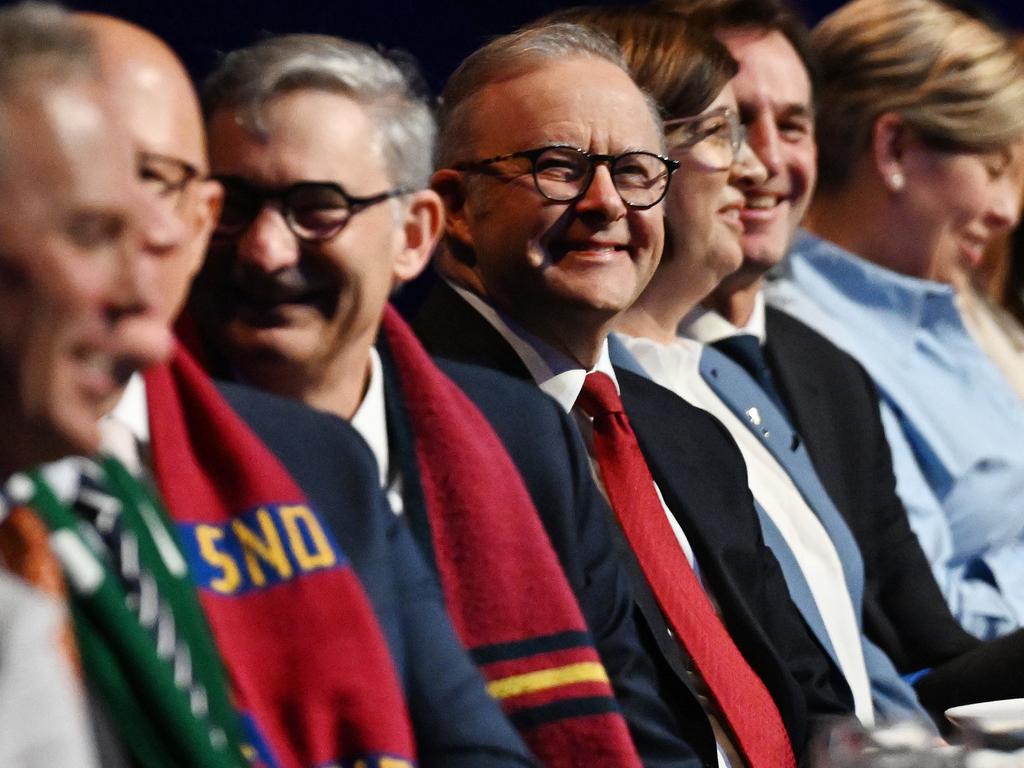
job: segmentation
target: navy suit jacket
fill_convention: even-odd
[[[641,645],[634,620],[628,577],[615,555],[608,524],[609,510],[592,479],[584,447],[570,418],[549,398],[528,384],[485,368],[439,360],[436,364],[470,398],[493,427],[519,471],[580,606],[640,756],[647,768],[697,766],[696,758],[679,733],[672,716],[658,694],[654,663]],[[400,388],[384,342],[378,343],[385,372],[385,390],[389,427],[389,449],[401,467],[405,513],[428,559],[433,551],[428,526],[419,522],[426,514]]]
[[[851,713],[852,699],[840,672],[810,633],[790,599],[777,562],[764,545],[746,481],[745,467],[735,445],[718,421],[659,386],[628,371],[617,369],[623,403],[654,477],[668,505],[689,539],[701,568],[701,576],[718,603],[727,628],[743,654],[768,687],[782,715],[797,754],[801,753],[818,720]],[[429,351],[441,357],[484,365],[532,382],[531,376],[513,349],[491,325],[445,284],[437,285],[413,323]],[[663,694],[674,708],[685,735],[706,765],[715,765],[715,741],[707,720],[688,684],[687,662],[668,628],[634,556],[615,525],[620,555],[631,576],[643,634],[655,654]]]
[[[402,682],[417,743],[419,765],[449,768],[507,768],[536,765],[498,705],[485,691],[482,678],[457,639],[443,605],[439,586],[422,559],[409,531],[391,511],[379,486],[377,465],[366,444],[346,422],[329,414],[315,411],[298,403],[235,384],[219,383],[218,388],[229,404],[284,465],[328,525],[358,574],[386,637]]]
[[[878,394],[872,379],[855,360],[791,315],[768,307],[765,355],[782,397],[794,419],[821,480],[852,531],[862,553],[865,567],[864,628],[867,636],[888,653],[903,674],[931,669],[914,683],[920,699],[941,724],[943,709],[962,703],[1024,696],[1024,629],[985,644],[964,630],[949,610],[896,492],[891,456],[880,419]]]

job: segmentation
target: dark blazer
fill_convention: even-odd
[[[329,526],[361,580],[389,644],[403,684],[417,743],[419,765],[474,768],[481,766],[531,766],[536,764],[496,703],[485,691],[482,678],[457,639],[446,613],[437,582],[424,563],[406,526],[392,513],[380,489],[376,461],[358,434],[343,420],[290,401],[238,385],[225,383],[217,385],[225,399],[284,465]]]
[[[981,643],[960,627],[942,595],[896,491],[891,456],[880,419],[878,394],[870,377],[856,361],[819,334],[790,315],[769,307],[767,313],[766,357],[782,397],[790,411],[823,484],[854,533],[864,559],[866,580],[864,618],[866,633],[890,655],[899,670],[905,673],[933,667]]]
[[[624,404],[652,472],[669,506],[692,544],[704,581],[720,606],[724,621],[741,651],[768,687],[784,719],[797,753],[801,753],[818,720],[851,712],[852,699],[841,674],[809,632],[788,595],[778,564],[764,545],[747,486],[745,468],[735,444],[717,421],[659,386],[625,370],[616,369]],[[484,365],[532,382],[523,362],[498,332],[445,284],[439,284],[428,298],[413,325],[430,352],[445,358]],[[685,659],[669,631],[632,554],[619,533],[620,553],[631,576],[644,635],[656,654],[663,694],[674,705],[685,735],[706,765],[715,765],[714,736],[689,686]]]
[[[437,366],[465,392],[491,424],[519,470],[579,604],[628,725],[635,744],[645,766],[695,766],[699,764],[658,693],[654,662],[641,646],[632,612],[632,599],[628,578],[615,554],[608,525],[609,509],[593,482],[582,442],[570,418],[550,399],[531,385],[480,367],[440,360]],[[406,516],[429,560],[432,549],[428,526],[419,522],[426,514],[399,385],[383,341],[378,343],[385,373],[385,392],[389,425],[389,445],[393,459],[400,461]]]
[[[881,422],[878,393],[870,376],[854,359],[794,317],[771,307],[767,309],[766,357],[782,397],[790,411],[823,484],[850,527],[861,550],[865,567],[864,624],[866,635],[888,653],[902,674],[931,669],[914,683],[923,704],[942,722],[941,711],[958,703],[1024,696],[1024,630],[986,644],[964,631],[947,606],[896,491],[890,451]]]

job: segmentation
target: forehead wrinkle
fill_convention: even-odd
[[[598,153],[618,153],[635,150],[661,151],[660,129],[650,114],[641,93],[624,72],[608,63],[609,76],[604,83],[595,82],[596,75],[591,73],[589,82],[566,85],[564,80],[552,79],[551,70],[567,69],[580,65],[599,68],[602,62],[589,59],[581,59],[542,66],[513,78],[487,84],[476,96],[478,107],[476,114],[485,116],[472,121],[470,133],[472,143],[478,152],[495,153],[521,150],[554,143],[567,144]],[[637,139],[640,134],[648,134],[646,138]]]

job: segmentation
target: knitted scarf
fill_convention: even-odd
[[[396,310],[388,306],[381,329],[400,381],[402,399],[411,429],[433,551],[447,605],[457,633],[484,674],[489,692],[496,697],[533,752],[549,767],[626,768],[641,765],[575,598],[517,469],[488,422],[467,397],[433,363]]]
[[[285,469],[221,398],[213,385],[182,348],[168,365],[153,367],[145,373],[155,474],[199,589],[200,600],[226,668],[237,707],[243,714],[253,757],[267,765],[282,768],[307,768],[324,764],[410,766],[414,758],[412,734],[393,664],[367,599],[341,549]]]

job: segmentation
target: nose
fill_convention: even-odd
[[[614,184],[610,169],[606,164],[602,163],[595,167],[590,183],[583,195],[575,204],[576,211],[580,214],[585,215],[599,216],[603,219],[610,222],[623,218],[627,212],[627,208]]]
[[[300,245],[298,240],[288,227],[280,210],[269,205],[264,205],[245,231],[238,237],[236,250],[238,265],[256,268],[269,274],[288,267],[297,266],[300,255]]]
[[[1000,232],[1016,227],[1020,220],[1022,199],[1022,184],[1015,174],[1008,174],[1007,176],[994,192],[990,207],[988,212],[989,226]]]
[[[775,176],[782,172],[783,164],[779,131],[770,115],[763,115],[748,126],[747,140],[749,147],[765,169],[766,179]]]
[[[730,168],[729,183],[739,188],[754,187],[763,183],[768,178],[768,171],[766,166],[755,152],[747,141],[743,141]]]
[[[184,241],[186,226],[176,214],[148,195],[141,195],[137,207],[137,226],[133,237],[126,237],[118,253],[108,308],[108,317],[113,326],[118,354],[137,370],[164,360],[171,352],[173,341],[168,320],[160,311],[161,286],[159,276],[161,259],[176,257],[175,251]]]

